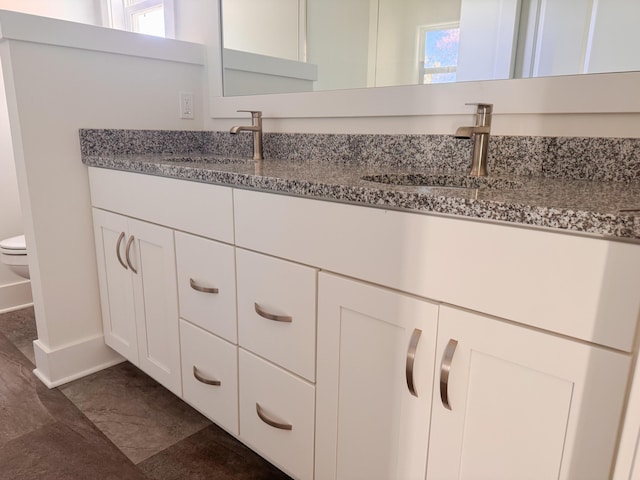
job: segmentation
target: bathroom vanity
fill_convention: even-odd
[[[565,230],[536,228],[512,221],[490,222],[491,214],[464,197],[460,205],[438,196],[450,209],[468,205],[478,215],[445,216],[396,205],[387,209],[373,187],[331,186],[291,178],[284,180],[242,173],[232,164],[221,166],[167,160],[101,159],[88,160],[105,338],[108,345],[291,476],[302,479],[366,479],[519,478],[603,479],[610,475],[624,410],[640,303],[640,243],[633,239],[635,224],[618,225],[610,218],[585,220],[581,213],[534,218]],[[514,203],[500,206],[494,214],[514,216],[513,209],[528,210]],[[408,201],[398,188],[387,201]],[[604,230],[587,236],[579,228]]]

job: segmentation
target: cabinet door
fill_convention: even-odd
[[[447,307],[440,307],[437,358],[440,362],[433,387],[439,390],[439,396],[434,394],[427,479],[492,479],[603,479],[609,476],[624,396],[629,360],[627,355],[491,319],[480,315]]]
[[[316,479],[370,480],[379,479],[423,480],[425,475],[432,389],[438,307],[423,300],[327,274],[321,273],[319,279],[318,340],[316,416]]]
[[[138,365],[138,352],[132,278],[124,257],[126,240],[128,236],[127,221],[126,217],[93,208],[94,233],[96,248],[102,314],[105,343],[133,363]]]
[[[134,271],[133,279],[138,341],[139,367],[178,396],[182,397],[179,348],[179,333],[174,238],[172,230],[140,221],[129,219],[129,255]]]

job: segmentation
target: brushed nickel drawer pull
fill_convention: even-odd
[[[262,317],[269,320],[288,323],[291,323],[293,320],[291,316],[273,314],[266,311],[256,303],[254,301],[255,312]]]
[[[135,274],[139,273],[136,270],[133,266],[131,262],[130,256],[130,252],[131,246],[135,239],[136,238],[132,235],[131,235],[127,243],[125,252],[125,256],[127,263],[129,267],[133,272]]]
[[[418,397],[415,387],[414,382],[414,368],[415,356],[419,340],[422,333],[422,330],[416,328],[413,332],[410,341],[407,353],[406,362],[406,380],[407,386],[409,391],[413,396]]]
[[[221,385],[221,381],[212,379],[209,379],[202,376],[199,372],[196,366],[194,364],[193,369],[193,376],[200,382],[204,384],[215,386],[219,386]]]
[[[205,287],[198,284],[197,283],[193,278],[190,278],[190,287],[194,290],[205,293],[216,294],[220,293],[218,288],[209,287]]]
[[[457,340],[450,339],[444,351],[440,372],[440,394],[442,403],[445,408],[452,411],[449,401],[448,386],[452,360],[458,343]]]
[[[119,262],[125,270],[129,270],[127,266],[124,262],[121,256],[120,251],[121,245],[123,240],[125,236],[125,232],[121,232],[118,238],[116,246],[116,252],[117,258]]]
[[[293,427],[291,424],[286,424],[270,418],[265,414],[260,405],[256,402],[256,412],[259,418],[265,423],[273,427],[278,429],[291,431]]]

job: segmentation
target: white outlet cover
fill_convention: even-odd
[[[189,92],[179,92],[179,117],[183,119],[194,119],[194,97],[193,93]]]

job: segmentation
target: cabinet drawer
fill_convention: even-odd
[[[311,479],[313,475],[315,389],[312,385],[273,365],[239,348],[240,390],[240,438],[283,470],[297,479]]]
[[[238,289],[238,326],[239,344],[244,348],[272,361],[285,368],[311,381],[315,380],[315,340],[316,286],[317,270],[243,250],[237,248],[236,253]]]
[[[237,347],[181,319],[180,324],[182,363],[183,393],[184,399],[221,427],[238,436],[238,412]],[[209,382],[221,382],[217,385]]]
[[[175,233],[176,244],[178,287],[181,317],[233,343],[237,343],[234,251],[233,247],[213,241],[178,232]]]
[[[150,175],[89,167],[89,176],[92,206],[101,208],[162,225],[230,243],[234,242],[233,223],[233,211],[232,188]]]

